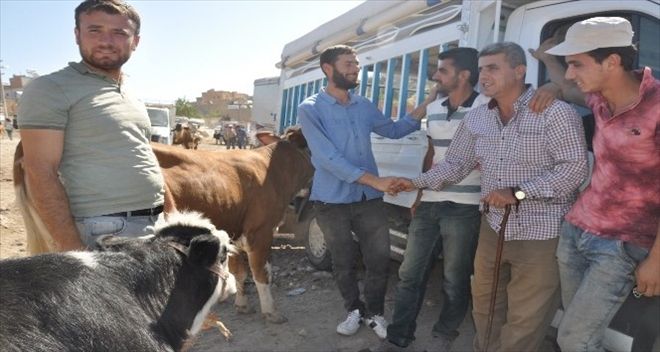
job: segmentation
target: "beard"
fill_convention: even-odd
[[[458,79],[456,78],[455,77],[452,81],[445,84],[440,83],[437,90],[445,95],[447,95],[454,90],[458,88],[459,84],[458,83]]]
[[[335,69],[336,70],[333,70],[332,80],[337,87],[341,89],[348,90],[352,89],[358,86],[360,84],[356,81],[358,80],[354,81],[349,80]]]
[[[82,47],[79,47],[80,54],[84,62],[91,67],[105,71],[111,71],[120,69],[130,58],[130,50],[126,53],[120,54],[115,58],[105,57],[98,58],[94,56],[94,54],[92,50],[86,52]]]

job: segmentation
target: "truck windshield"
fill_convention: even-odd
[[[152,126],[168,126],[168,112],[167,110],[155,109],[147,109],[148,113],[151,123]]]

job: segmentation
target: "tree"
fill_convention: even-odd
[[[176,111],[176,116],[185,116],[195,118],[199,118],[199,113],[196,107],[184,97],[185,98],[178,98],[175,103]]]

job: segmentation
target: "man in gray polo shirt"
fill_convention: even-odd
[[[24,151],[26,182],[36,209],[53,239],[48,248],[30,249],[32,253],[45,250],[54,251],[74,250],[92,246],[99,235],[110,234],[128,236],[140,236],[151,232],[156,218],[162,210],[164,181],[157,161],[149,145],[150,124],[144,104],[126,92],[122,84],[121,67],[129,58],[139,41],[140,17],[132,7],[120,0],[86,0],[75,9],[75,36],[82,58],[81,63],[70,63],[68,67],[35,80],[25,89],[19,104],[19,121]]]

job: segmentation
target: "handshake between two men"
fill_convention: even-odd
[[[403,177],[388,176],[386,177],[374,177],[368,185],[392,196],[396,196],[401,192],[409,192],[418,189],[411,179]],[[515,190],[509,187],[507,188],[493,190],[480,200],[486,205],[493,206],[499,208],[503,208],[509,205],[515,205],[520,201],[515,195]]]

